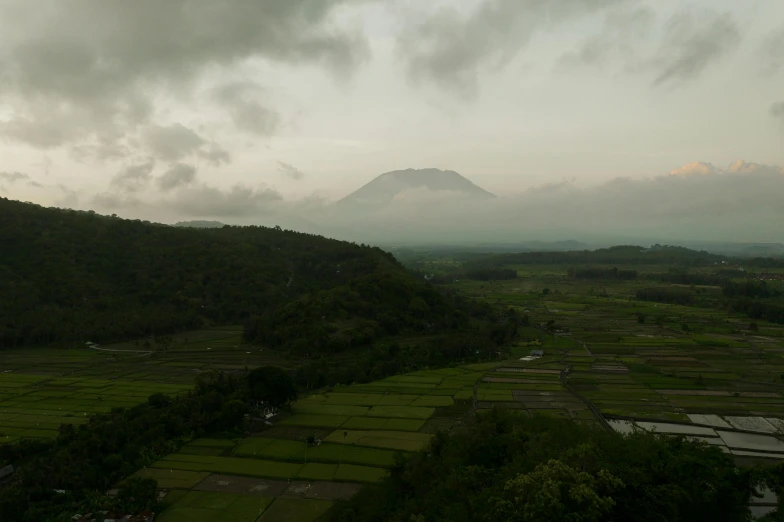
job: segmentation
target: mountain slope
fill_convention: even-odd
[[[386,315],[395,332],[418,331],[425,328],[451,328],[458,313],[449,300],[404,269],[389,253],[373,248],[301,233],[258,227],[226,227],[219,229],[180,228],[101,216],[94,213],[52,209],[0,198],[0,321],[0,347],[54,343],[105,342],[198,327],[205,322],[230,323],[247,322],[253,317],[274,315],[278,323],[286,318],[273,312],[297,300],[306,308],[309,296],[343,288],[352,305],[334,317],[351,326],[358,309]],[[370,296],[394,294],[404,298],[382,302]],[[391,328],[372,326],[378,335]]]
[[[381,175],[336,203],[337,207],[355,207],[378,208],[388,205],[397,198],[405,197],[406,192],[414,190],[423,190],[431,192],[450,192],[473,199],[482,200],[494,198],[493,194],[479,187],[466,178],[453,171],[444,171],[430,168],[418,170],[412,169],[393,171]]]

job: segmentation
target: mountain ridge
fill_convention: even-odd
[[[474,199],[491,199],[497,196],[483,189],[462,175],[452,170],[442,170],[433,168],[419,169],[410,169],[392,171],[381,174],[355,191],[334,203],[337,207],[358,206],[377,207],[381,205],[386,206],[402,195],[404,197],[406,191],[423,189],[433,192],[449,191],[459,193]]]

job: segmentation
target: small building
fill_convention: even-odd
[[[541,357],[544,355],[544,351],[542,350],[531,350],[530,352],[530,356],[533,357]]]

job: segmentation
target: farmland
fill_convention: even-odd
[[[123,343],[95,349],[84,347],[65,349],[38,348],[0,351],[0,443],[11,442],[20,438],[53,438],[61,424],[84,424],[91,414],[107,412],[115,408],[130,407],[145,401],[151,394],[160,393],[175,396],[192,389],[195,376],[206,369],[235,370],[276,361],[276,355],[241,345],[241,329],[235,326],[181,333],[174,337],[172,346],[164,353],[145,348],[144,341]]]
[[[156,480],[170,505],[160,520],[218,520],[220,515],[238,520],[311,520],[362,487],[382,481],[396,461],[395,454],[420,451],[438,430],[451,430],[477,411],[504,408],[525,416],[552,415],[624,432],[636,429],[682,434],[722,448],[740,463],[784,458],[784,443],[779,439],[784,425],[784,339],[781,326],[758,319],[754,324],[741,314],[704,307],[639,301],[634,295],[651,281],[584,281],[570,277],[565,266],[524,265],[515,281],[455,281],[445,285],[466,295],[520,312],[530,323],[520,327],[510,355],[491,362],[414,371],[368,382],[323,387],[303,393],[290,409],[270,419],[271,425],[240,439],[196,438],[134,474]],[[94,414],[139,404],[156,392],[174,396],[189,392],[195,376],[211,369],[232,371],[267,364],[294,365],[280,354],[241,342],[239,328],[225,327],[179,334],[164,352],[135,341],[101,348],[10,350],[0,353],[4,373],[0,374],[0,441],[55,437],[60,424],[83,424]],[[529,357],[533,349],[543,351],[543,356]],[[635,267],[653,273],[661,267]],[[705,287],[704,294],[716,293],[715,288]]]

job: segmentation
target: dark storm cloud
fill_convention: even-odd
[[[253,82],[235,82],[220,86],[214,90],[213,97],[219,104],[227,110],[233,122],[238,129],[248,133],[265,136],[273,134],[278,128],[280,124],[280,117],[278,113],[265,105],[263,100],[264,90]]]
[[[281,175],[285,177],[296,181],[300,181],[304,179],[305,175],[304,173],[292,165],[287,163],[282,162],[278,161],[278,171]]]
[[[164,191],[168,191],[178,187],[189,185],[195,181],[196,177],[196,170],[193,166],[181,163],[177,163],[171,167],[157,179],[158,186]]]
[[[359,35],[339,30],[330,23],[336,7],[356,0],[136,0],[39,0],[34,2],[0,1],[0,33],[3,45],[0,51],[0,94],[13,101],[14,114],[0,125],[3,135],[39,148],[59,146],[67,142],[78,142],[84,135],[123,132],[150,121],[155,113],[151,91],[176,94],[181,100],[190,94],[192,83],[208,67],[218,64],[234,64],[255,57],[286,63],[309,63],[322,65],[339,74],[349,74],[364,60],[368,51],[367,42]],[[51,124],[51,109],[56,107],[62,118],[84,121],[79,133],[73,124],[62,127]]]
[[[669,20],[664,43],[652,61],[652,65],[657,72],[654,85],[686,81],[696,78],[707,68],[737,48],[741,41],[741,34],[738,25],[731,15],[726,13],[683,11]]]
[[[143,162],[131,165],[124,168],[111,180],[111,187],[122,192],[131,193],[145,189],[152,179],[152,173],[155,166],[155,162],[152,158]]]
[[[399,38],[398,45],[399,51],[413,80],[432,82],[440,87],[454,91],[464,97],[474,96],[478,88],[478,74],[487,67],[502,67],[526,46],[535,32],[544,31],[556,24],[574,17],[597,11],[607,6],[618,4],[627,0],[485,0],[469,15],[462,15],[455,10],[441,9]]]

